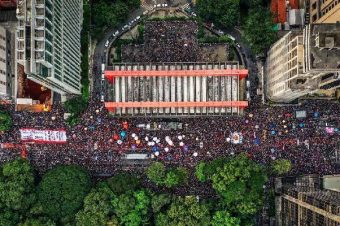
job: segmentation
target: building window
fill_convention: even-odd
[[[317,20],[317,18],[316,13],[314,16],[313,14],[312,20],[313,22]]]
[[[312,5],[312,10],[315,10],[316,8],[316,3],[315,1]]]

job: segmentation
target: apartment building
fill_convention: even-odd
[[[309,2],[310,3],[306,5],[309,7],[310,21],[312,23],[335,23],[340,20],[340,0],[308,0]]]
[[[14,37],[6,27],[0,25],[0,100],[9,99],[11,98],[12,94],[12,79],[14,76],[14,70],[13,72],[12,68],[14,65]]]
[[[82,0],[18,0],[17,17],[18,21],[16,42],[17,78],[17,89],[16,91],[19,102],[23,99],[31,98],[36,103],[50,102],[53,91],[62,95],[69,94],[81,94],[81,77],[80,72],[81,56],[80,47],[81,49],[80,37],[82,26]],[[39,97],[39,91],[44,92],[44,98]]]
[[[340,194],[339,190],[332,190],[328,189],[325,180],[330,179],[326,177],[320,177],[317,175],[310,175],[296,178],[280,178],[276,179],[275,191],[280,196],[276,198],[276,215],[277,225],[284,226],[304,225],[323,226],[336,226],[340,225]],[[335,176],[330,176],[334,178]]]
[[[265,68],[265,86],[267,97],[271,100],[277,102],[290,102],[309,93],[313,93],[321,89],[331,90],[340,87],[339,77],[340,71],[340,23],[335,24],[311,24],[306,26],[304,30],[291,31],[275,43],[268,52]]]

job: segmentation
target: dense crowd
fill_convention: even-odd
[[[198,27],[196,22],[192,21],[148,21],[145,23],[144,42],[142,45],[127,45],[122,47],[122,61],[125,62],[196,62],[201,60],[200,47],[198,43],[197,36]]]
[[[2,135],[0,140],[3,144],[8,142],[20,144],[20,128],[56,129],[67,128],[68,139],[66,144],[26,144],[29,160],[42,171],[58,164],[78,164],[87,168],[92,172],[98,174],[110,174],[122,168],[122,157],[129,153],[145,153],[152,159],[158,160],[170,165],[182,165],[190,168],[195,166],[200,160],[210,160],[218,157],[232,155],[245,151],[249,157],[262,164],[267,164],[278,158],[286,158],[291,160],[293,164],[292,174],[309,173],[317,173],[324,174],[339,173],[335,164],[336,151],[339,151],[339,117],[340,107],[337,102],[308,100],[300,105],[274,107],[253,103],[243,116],[230,116],[186,118],[175,119],[177,124],[182,124],[179,128],[170,130],[166,126],[169,122],[161,119],[147,118],[119,119],[111,116],[100,102],[94,100],[89,103],[87,111],[82,115],[81,123],[71,128],[65,125],[63,117],[63,110],[61,106],[56,105],[50,113],[41,113],[15,112],[11,106],[14,125],[12,130]],[[20,155],[21,148],[19,144],[16,148],[1,149],[1,162]],[[238,144],[230,143],[234,131],[242,135],[242,141]],[[296,118],[295,114],[296,110],[306,110],[307,118]],[[326,128],[333,128],[332,132],[327,132]]]

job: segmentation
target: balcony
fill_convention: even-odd
[[[35,54],[35,58],[37,62],[43,62],[44,60],[44,53],[42,52],[36,52]]]
[[[38,42],[36,42],[35,47],[35,51],[38,52],[43,52],[45,50],[44,45],[44,43]]]
[[[44,0],[36,0],[35,6],[37,7],[35,8],[44,8],[45,6],[44,2],[45,4]]]
[[[25,50],[25,48],[24,41],[19,41],[17,45],[17,51],[21,52]]]
[[[45,25],[43,20],[38,20],[37,18],[35,25],[35,29],[41,31],[45,29],[44,25]]]

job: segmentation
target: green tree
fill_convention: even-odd
[[[164,207],[171,203],[171,196],[167,194],[154,194],[152,197],[151,201],[151,205],[153,213],[157,213],[161,211],[163,207]]]
[[[165,167],[162,163],[158,162],[154,162],[147,168],[147,172],[146,173],[149,180],[154,183],[158,185],[159,185],[163,184],[165,176],[166,176],[166,171]]]
[[[277,34],[274,28],[274,24],[273,19],[271,13],[268,8],[257,7],[250,10],[249,15],[243,28],[245,40],[249,43],[250,47],[254,54],[259,55],[264,55],[266,50],[273,44],[276,38]]]
[[[125,225],[134,226],[143,225],[149,221],[149,217],[148,213],[150,208],[151,199],[148,193],[144,190],[137,190],[139,191],[130,192],[118,196],[118,198],[113,200],[112,204],[114,208],[114,212],[116,215],[120,225]]]
[[[107,184],[104,184],[98,188],[93,190],[85,197],[84,201],[84,205],[83,209],[76,214],[76,226],[90,226],[94,225],[99,226],[105,226],[109,222],[109,218],[113,211],[113,207],[111,203],[114,198],[116,198],[114,194]]]
[[[166,187],[171,188],[182,184],[186,184],[188,180],[188,173],[186,169],[182,167],[179,167],[168,171],[164,180],[164,183]]]
[[[82,96],[78,96],[73,98],[72,98],[66,101],[64,104],[66,111],[70,113],[75,116],[79,116],[87,107],[87,102]]]
[[[43,176],[41,181],[39,185],[38,194],[39,199],[44,209],[45,213],[49,215],[52,219],[56,220],[62,220],[62,218],[68,217],[72,220],[73,215],[79,210],[85,197],[90,189],[91,185],[90,177],[86,171],[81,168],[77,166],[59,166],[49,171]]]
[[[231,210],[234,210],[244,215],[248,215],[255,214],[257,210],[258,210],[262,203],[263,186],[267,179],[267,178],[263,170],[259,165],[252,161],[244,154],[240,154],[226,162],[223,166],[218,168],[212,177],[212,184],[214,189],[222,196],[224,201]]]
[[[239,218],[233,217],[231,216],[229,212],[225,211],[216,211],[212,218],[211,225],[214,226],[222,226],[220,225],[227,226],[239,226],[241,222]]]
[[[108,184],[112,190],[115,194],[121,194],[129,191],[133,191],[134,190],[140,186],[140,179],[135,176],[128,173],[120,173],[116,175],[115,175],[107,180]]]
[[[237,24],[239,17],[240,14],[239,9],[240,11],[239,5],[240,1],[238,0],[197,0],[197,4],[196,5],[198,14],[202,19],[216,23],[220,26],[224,27],[225,28],[229,28]]]
[[[8,208],[17,211],[25,212],[27,210],[34,204],[36,200],[35,187],[35,182],[34,173],[30,165],[27,160],[21,159],[17,159],[10,162],[5,163],[1,168],[0,173],[0,208]]]
[[[195,174],[197,178],[200,182],[205,182],[207,179],[205,172],[206,164],[207,163],[201,162],[200,163],[196,165],[195,170]]]
[[[209,209],[207,205],[197,201],[196,197],[192,196],[188,196],[184,197],[176,197],[167,210],[156,215],[156,219],[155,224],[161,226],[184,225],[189,225],[202,226],[209,225],[210,219]]]
[[[128,16],[130,11],[134,10],[140,7],[140,0],[130,0],[126,1],[124,0],[112,1],[108,1],[105,0],[101,1],[94,1],[92,5],[92,14],[97,16],[93,17],[93,25],[92,34],[95,38],[99,38],[104,30],[107,28],[113,28],[118,26],[118,25],[126,20]]]
[[[291,170],[292,166],[291,162],[289,161],[291,160],[285,159],[278,159],[276,160],[275,160],[272,166],[273,170],[275,174],[282,175],[287,173]]]
[[[20,214],[19,216],[18,212],[12,210],[7,208],[3,208],[1,209],[0,210],[0,226],[13,226],[17,225],[20,219]]]
[[[10,130],[10,129],[12,125],[12,119],[10,114],[6,111],[0,111],[0,132],[2,131],[6,131]]]
[[[203,162],[201,162],[194,168],[196,169],[195,174],[198,180],[202,182],[204,182],[211,179],[211,178],[216,171],[218,167],[223,167],[224,163],[229,160],[228,159],[223,157],[224,158],[220,158],[214,159],[214,160],[207,163]]]
[[[45,218],[40,218],[36,219],[30,218],[28,219],[27,219],[22,223],[18,225],[21,226],[56,226],[56,225],[52,220]]]

